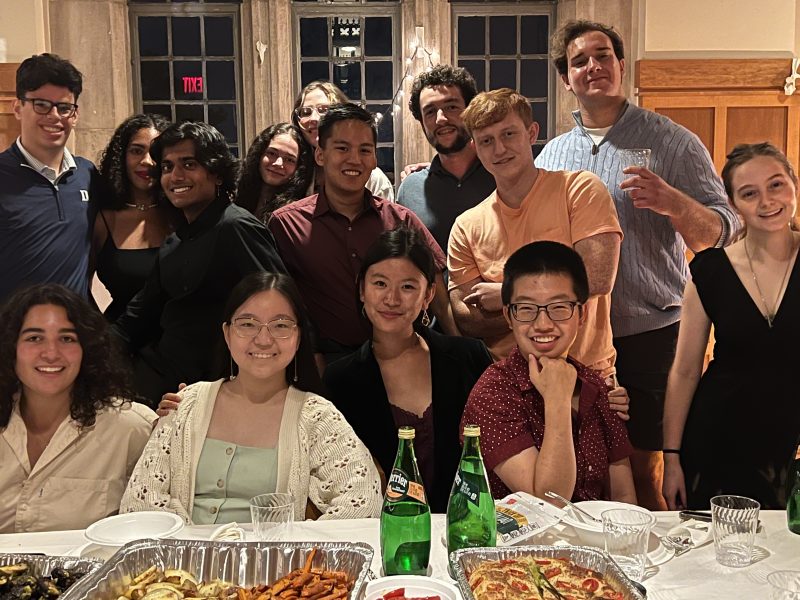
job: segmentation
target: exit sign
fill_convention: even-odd
[[[203,86],[204,84],[202,75],[197,77],[182,77],[183,89],[183,93],[187,94],[194,93],[203,94]]]

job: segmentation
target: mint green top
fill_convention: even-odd
[[[244,523],[251,523],[249,500],[256,495],[275,492],[276,486],[278,453],[276,448],[257,448],[239,445],[210,438],[206,438],[201,452],[196,474],[196,484],[192,515],[193,524],[221,524],[233,522]]]

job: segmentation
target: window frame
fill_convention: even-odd
[[[533,146],[541,147],[556,136],[554,130],[556,121],[557,83],[556,71],[550,63],[549,53],[550,45],[549,37],[554,32],[557,25],[557,0],[493,0],[489,2],[465,1],[451,2],[452,46],[453,65],[457,65],[460,60],[483,60],[488,74],[490,69],[489,62],[492,58],[515,60],[517,73],[516,78],[516,90],[520,92],[521,66],[520,60],[545,59],[547,63],[547,97],[526,97],[529,103],[545,101],[547,108],[547,138],[540,137]],[[525,16],[541,16],[547,16],[549,20],[548,41],[548,54],[524,54],[518,53],[514,55],[491,55],[488,22],[485,31],[486,54],[482,55],[468,55],[460,56],[458,50],[458,35],[459,17],[468,17],[472,16],[491,17],[513,16],[519,18]],[[517,23],[517,49],[520,49],[521,24]],[[488,90],[489,80],[487,77],[486,85]]]
[[[399,185],[399,175],[404,166],[401,160],[402,147],[403,111],[395,111],[396,93],[405,71],[405,64],[402,59],[401,30],[402,8],[400,2],[363,2],[356,0],[331,4],[318,2],[292,2],[292,30],[294,61],[294,91],[292,95],[293,102],[302,85],[302,67],[303,59],[300,53],[300,18],[353,18],[386,17],[392,18],[392,54],[387,56],[379,55],[366,57],[364,53],[365,34],[363,26],[360,41],[360,56],[348,58],[333,57],[332,37],[329,30],[328,60],[329,64],[329,81],[333,82],[333,68],[336,63],[351,62],[363,63],[390,60],[393,64],[392,89],[393,97],[379,100],[366,99],[366,76],[361,77],[361,97],[355,101],[361,106],[379,104],[388,106],[393,120],[393,139],[392,143],[379,141],[376,147],[376,159],[378,149],[389,147],[393,148],[394,156],[394,184],[395,190]]]
[[[203,81],[207,82],[206,71],[206,62],[220,57],[172,55],[145,57],[144,62],[157,61],[168,61],[170,65],[170,99],[156,102],[160,104],[169,105],[174,115],[176,105],[198,105],[204,107],[204,115],[208,114],[208,106],[236,104],[237,143],[228,145],[235,147],[237,155],[242,159],[246,153],[248,142],[244,137],[242,97],[243,99],[242,76],[241,22],[240,3],[228,2],[228,3],[199,1],[191,3],[185,2],[142,3],[136,2],[128,3],[131,52],[132,84],[134,110],[138,113],[145,111],[141,85],[141,65],[143,61],[140,55],[138,24],[138,17],[172,17],[231,16],[233,25],[233,55],[235,86],[235,100],[208,100],[207,84],[203,86],[203,100],[175,100],[175,91],[174,62],[190,59],[201,60]],[[201,47],[205,53],[205,27],[200,27]],[[168,26],[167,30],[168,48],[172,50],[172,28]],[[157,104],[153,101],[147,102],[151,104]]]

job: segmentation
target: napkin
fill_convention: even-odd
[[[713,540],[712,525],[710,522],[689,519],[670,529],[666,534],[671,536],[688,537],[692,540],[692,547],[697,548]]]
[[[245,541],[245,531],[235,522],[232,523],[226,524],[214,530],[210,537],[211,541]]]

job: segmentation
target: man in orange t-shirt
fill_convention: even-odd
[[[463,334],[484,339],[496,360],[506,357],[514,344],[513,336],[503,316],[500,295],[503,267],[508,257],[519,248],[533,241],[552,240],[573,247],[583,259],[589,277],[590,299],[586,304],[587,319],[572,347],[570,356],[607,377],[614,373],[615,354],[610,323],[610,294],[616,275],[622,234],[613,201],[602,181],[590,172],[546,171],[535,167],[531,149],[539,131],[527,99],[512,90],[506,88],[482,93],[475,97],[461,117],[472,135],[479,159],[496,180],[497,190],[481,203],[458,217],[451,232],[448,249],[449,291],[455,319]]]

